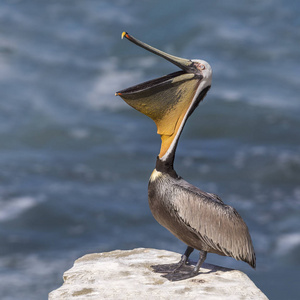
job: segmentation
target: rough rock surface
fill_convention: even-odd
[[[174,263],[180,260],[181,255],[173,252],[162,250],[138,248],[133,250],[124,251],[118,250],[111,252],[85,255],[77,260],[72,268],[64,273],[64,284],[56,290],[52,291],[49,295],[49,300],[71,299],[73,300],[98,299],[149,299],[153,300],[158,299],[203,299],[207,300],[216,299],[256,299],[268,299],[243,272],[207,264],[202,267],[199,274],[195,277],[171,282],[172,276],[168,271],[174,268]],[[161,273],[154,272],[153,268],[161,271]],[[193,266],[187,266],[188,269]]]

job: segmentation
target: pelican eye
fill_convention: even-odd
[[[200,66],[201,71],[202,70],[206,69],[205,68],[205,67],[202,63]]]

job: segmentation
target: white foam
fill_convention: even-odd
[[[300,233],[296,232],[298,233],[290,233],[284,234],[280,236],[279,237],[276,244],[275,253],[277,255],[283,255],[288,253],[292,251],[297,247],[300,247]]]
[[[237,24],[228,22],[227,26],[222,26],[218,27],[218,29],[216,33],[219,37],[220,38],[227,40],[234,41],[240,41],[242,36],[245,40],[250,41],[248,40],[257,41],[255,42],[263,40],[262,39],[262,34],[255,31],[246,26],[241,26],[240,22],[238,27]]]
[[[82,139],[87,138],[90,134],[90,133],[87,129],[83,128],[75,128],[71,130],[70,129],[69,135],[70,133],[70,136],[74,138],[80,140],[78,139]]]
[[[11,198],[13,199],[2,201],[4,200],[0,200],[0,221],[5,221],[10,220],[15,218],[21,214],[25,211],[33,207],[38,203],[42,200],[41,199],[35,198],[28,196],[23,196],[25,197]]]
[[[98,109],[108,108],[109,109],[114,109],[122,107],[128,107],[120,98],[115,96],[114,93],[118,91],[141,82],[142,75],[140,71],[135,70],[131,72],[129,71],[111,70],[104,74],[99,76],[95,81],[93,86],[91,90],[87,96],[87,103],[92,107]]]

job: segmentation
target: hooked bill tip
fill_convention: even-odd
[[[115,95],[116,96],[120,96],[122,94],[120,92],[116,92]]]
[[[128,32],[123,31],[125,32],[122,32],[121,37],[121,39],[123,39],[125,35],[126,37],[127,33]]]

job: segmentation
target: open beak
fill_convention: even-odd
[[[123,32],[121,36],[123,40],[124,37],[130,41],[143,48],[157,55],[162,57],[177,66],[184,71],[185,71],[189,73],[195,73],[196,69],[194,66],[194,64],[191,60],[177,57],[157,49],[149,45],[138,40],[126,32]]]
[[[162,57],[179,67],[183,71],[178,71],[128,88],[115,93],[116,96],[120,96],[127,104],[151,118],[157,124],[157,133],[161,135],[162,141],[161,151],[159,155],[161,158],[170,146],[180,128],[182,123],[186,122],[187,116],[191,113],[189,109],[194,103],[195,98],[198,98],[199,92],[197,93],[198,88],[203,77],[197,66],[193,61],[173,56],[146,44],[138,40],[127,33],[123,31],[122,37],[151,52]],[[203,99],[204,95],[202,95],[198,102]]]

